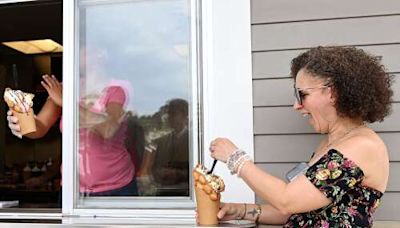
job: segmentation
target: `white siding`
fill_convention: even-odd
[[[279,177],[283,177],[286,172],[297,163],[308,159],[323,136],[316,134],[304,118],[294,111],[292,105],[294,101],[292,85],[293,81],[289,76],[291,59],[309,48],[320,45],[353,45],[361,48],[374,55],[381,56],[387,72],[394,75],[395,81],[393,87],[394,93],[393,113],[381,123],[376,123],[371,125],[387,144],[391,159],[390,170],[391,174],[387,190],[380,207],[375,215],[375,220],[399,220],[397,206],[400,202],[400,182],[397,177],[400,172],[400,111],[400,1],[396,0],[379,1],[371,0],[356,0],[352,1],[340,0],[335,1],[321,0],[252,0],[252,39],[254,130],[255,161],[263,169]]]

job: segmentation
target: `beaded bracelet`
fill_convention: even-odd
[[[239,172],[243,166],[246,161],[250,161],[252,160],[250,156],[246,154],[246,152],[240,149],[237,149],[228,157],[227,162],[226,164],[232,175],[239,173]]]
[[[236,165],[238,160],[243,156],[247,154],[242,150],[240,149],[236,149],[231,155],[230,154],[227,160],[227,166],[230,171],[232,175],[236,173],[236,169],[235,165]]]
[[[249,158],[250,157],[246,154],[244,154],[238,158],[234,163],[234,169],[236,174],[237,172],[237,171],[239,167],[243,162],[245,160]]]
[[[248,154],[238,167],[237,170],[237,176],[241,177],[240,176],[240,173],[243,167],[247,160],[248,161],[252,161],[249,155]]]

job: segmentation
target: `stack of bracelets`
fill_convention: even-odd
[[[227,166],[230,171],[232,175],[237,174],[239,177],[240,173],[240,172],[243,166],[246,161],[252,161],[251,157],[244,151],[240,149],[236,149],[231,155],[230,154],[227,160]]]

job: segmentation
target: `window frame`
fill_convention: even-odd
[[[78,1],[72,1],[68,2],[64,1],[64,20],[69,22],[64,24],[64,45],[64,53],[63,58],[64,67],[63,75],[73,75],[65,78],[63,84],[64,88],[63,93],[64,100],[63,107],[72,107],[74,108],[63,109],[63,123],[70,123],[68,127],[64,127],[63,142],[63,151],[75,151],[72,153],[63,153],[63,210],[63,214],[80,215],[102,215],[106,216],[113,215],[129,214],[130,215],[135,214],[138,218],[146,217],[147,212],[141,213],[147,208],[172,209],[178,209],[177,214],[184,218],[188,212],[180,213],[183,209],[192,211],[195,205],[193,188],[188,197],[119,197],[116,199],[94,197],[84,199],[80,202],[78,191],[78,173],[77,150],[79,142],[79,135],[77,131],[78,115],[76,106],[79,69],[79,51],[78,35],[79,27]],[[197,134],[198,130],[198,107],[200,102],[198,100],[198,58],[196,53],[191,55],[192,95],[189,103],[191,104],[190,111],[191,121],[190,125],[194,134],[189,140],[193,154],[198,154],[199,139]],[[189,0],[191,14],[196,16],[191,18],[190,24],[191,40],[191,49],[196,52],[198,51],[198,35],[199,21],[196,17],[198,14],[198,0]],[[97,1],[89,1],[85,0],[83,4],[87,5],[100,3],[112,4],[127,1],[111,1],[107,0]],[[199,156],[191,156],[189,165],[193,167],[199,161]],[[157,217],[164,216],[162,211]],[[193,212],[189,213],[193,216]],[[153,217],[155,213],[151,213]]]

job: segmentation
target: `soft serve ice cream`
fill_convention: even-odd
[[[218,224],[217,214],[219,210],[221,195],[225,188],[223,180],[218,176],[214,174],[208,174],[208,170],[202,165],[198,164],[193,171],[195,189],[197,205],[198,217],[198,221],[200,225],[214,225]]]
[[[6,88],[4,94],[4,99],[6,102],[9,108],[17,112],[22,113],[28,113],[29,111],[33,105],[33,100],[34,94],[22,92],[21,90],[13,90],[9,88]]]
[[[225,186],[223,180],[218,176],[214,174],[208,174],[207,175],[208,171],[203,165],[199,164],[198,164],[194,170],[193,175],[195,183],[195,187],[202,189],[207,195],[209,195],[210,199],[214,201],[220,199],[220,194],[223,190],[224,192]]]

